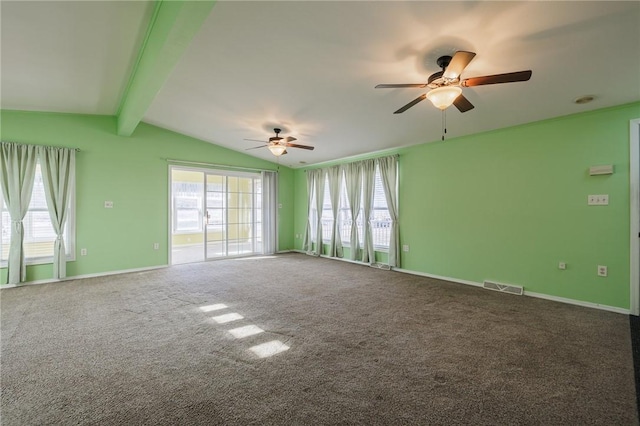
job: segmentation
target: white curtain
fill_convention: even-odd
[[[323,233],[322,218],[324,197],[325,177],[325,169],[317,169],[315,179],[315,192],[316,196],[315,199],[316,217],[317,221],[316,226],[316,248],[315,255],[320,256],[323,252]]]
[[[340,166],[329,167],[327,171],[329,186],[329,193],[332,207],[333,225],[331,235],[329,253],[329,257],[343,257],[343,250],[341,237],[340,233],[338,211],[339,213],[340,193],[342,178],[342,170]]]
[[[11,220],[11,239],[9,252],[7,282],[11,284],[17,284],[26,280],[26,268],[23,243],[24,234],[23,220],[30,204],[37,160],[36,146],[5,142],[0,142],[0,184],[2,188],[2,192]]]
[[[371,159],[372,160],[365,160],[361,162],[362,167],[363,189],[363,241],[362,262],[371,264],[375,263],[375,254],[374,250],[372,230],[370,221],[373,208],[373,202],[375,183],[375,160]]]
[[[302,248],[307,254],[311,254],[312,250],[312,237],[311,233],[312,227],[312,212],[313,202],[314,180],[315,174],[312,173],[312,171],[306,171],[307,185],[307,219]]]
[[[324,187],[324,175],[321,169],[307,170],[307,223],[304,236],[303,245],[303,249],[309,254],[313,254],[320,255],[322,248],[322,231],[320,222],[322,211],[322,204],[323,192],[318,193],[318,181],[322,181],[322,192]],[[317,213],[317,218],[313,217],[313,212],[317,207],[317,200],[320,199],[320,209]],[[315,228],[316,232],[316,249],[314,252],[314,239],[311,231]]]
[[[56,238],[54,242],[53,271],[53,278],[58,279],[66,277],[66,253],[64,239],[64,231],[68,213],[68,209],[75,172],[75,149],[38,146],[37,150],[40,163],[49,214],[53,228],[56,234]]]
[[[388,255],[388,264],[392,267],[399,265],[399,233],[398,224],[397,191],[397,172],[398,156],[390,156],[377,159],[379,169],[388,209],[390,217],[390,237]]]
[[[262,181],[262,242],[263,246],[262,249],[263,254],[274,254],[277,250],[277,224],[278,202],[278,176],[277,172],[271,171],[263,171],[261,175]]]
[[[362,186],[362,167],[360,162],[355,162],[344,165],[343,167],[345,175],[345,182],[347,197],[349,202],[351,223],[350,244],[350,254],[349,258],[352,260],[357,260],[359,249],[359,244],[357,220],[361,208]]]

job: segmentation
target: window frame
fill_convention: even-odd
[[[67,262],[76,260],[76,177],[74,172],[71,180],[69,189],[70,193],[68,210],[66,224],[65,222],[66,234],[65,242],[66,258]],[[51,256],[25,257],[25,263],[27,266],[48,264],[53,264],[53,253]],[[4,195],[0,186],[0,217],[5,210]],[[47,209],[37,208],[27,210],[24,221],[27,222],[27,216],[30,211],[40,212],[45,211],[50,220],[47,204]],[[0,267],[5,268],[8,266],[8,259],[4,259],[0,258]],[[40,159],[38,159],[36,169],[41,171],[40,164]],[[47,202],[45,195],[45,204]],[[25,234],[28,232],[25,228]]]
[[[351,207],[348,203],[348,197],[342,192],[347,190],[343,180],[343,184],[340,188],[340,196],[341,204],[339,208],[339,219],[341,215],[343,211],[351,212]],[[382,177],[378,166],[376,166],[374,177],[374,199],[372,202],[372,213],[371,217],[374,217],[374,213],[376,210],[385,211],[385,209],[380,207],[376,208],[375,203],[376,186],[375,182],[380,182],[382,185]],[[356,220],[357,222],[361,222],[364,216],[364,195],[361,187],[361,197],[360,208]],[[364,224],[357,226],[359,248],[363,248],[363,242]],[[389,248],[389,242],[385,245],[377,244],[374,239],[373,244],[374,250],[380,252],[388,252]],[[345,240],[345,235],[341,234],[342,243],[343,247],[351,247],[349,239]],[[384,198],[384,202],[387,203],[383,188],[378,192]],[[339,225],[340,229],[343,229],[343,222],[340,220]],[[343,196],[347,206],[342,206]],[[389,212],[388,205],[387,205],[386,210],[387,214]],[[372,231],[372,240],[374,236],[373,228]],[[362,182],[362,186],[364,187],[364,182]]]

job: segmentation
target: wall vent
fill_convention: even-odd
[[[524,291],[523,286],[518,286],[506,284],[498,283],[490,281],[485,280],[483,283],[483,288],[491,290],[503,292],[518,295],[523,295]]]

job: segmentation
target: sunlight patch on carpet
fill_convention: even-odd
[[[238,339],[258,334],[264,332],[264,330],[254,325],[250,325],[228,330],[228,332]]]
[[[209,312],[224,309],[228,307],[227,305],[223,304],[212,304],[214,305],[209,305],[200,307],[199,309],[203,312]]]
[[[237,313],[228,313],[230,314],[219,315],[221,316],[212,317],[212,320],[219,324],[222,324],[242,319],[244,318],[243,316]]]
[[[249,349],[255,353],[258,357],[263,358],[269,357],[284,351],[288,350],[290,347],[281,342],[277,340],[276,340],[254,346]]]

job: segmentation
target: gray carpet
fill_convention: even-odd
[[[2,425],[83,424],[219,424],[229,425],[300,424],[567,424],[638,425],[631,343],[627,316],[525,297],[514,296],[451,283],[298,254],[289,254],[263,259],[225,260],[123,275],[9,289],[1,291],[1,407]],[[265,331],[239,339],[229,332],[238,329],[250,325]],[[269,342],[282,352],[261,358],[256,349]],[[232,312],[244,318],[224,323]]]

